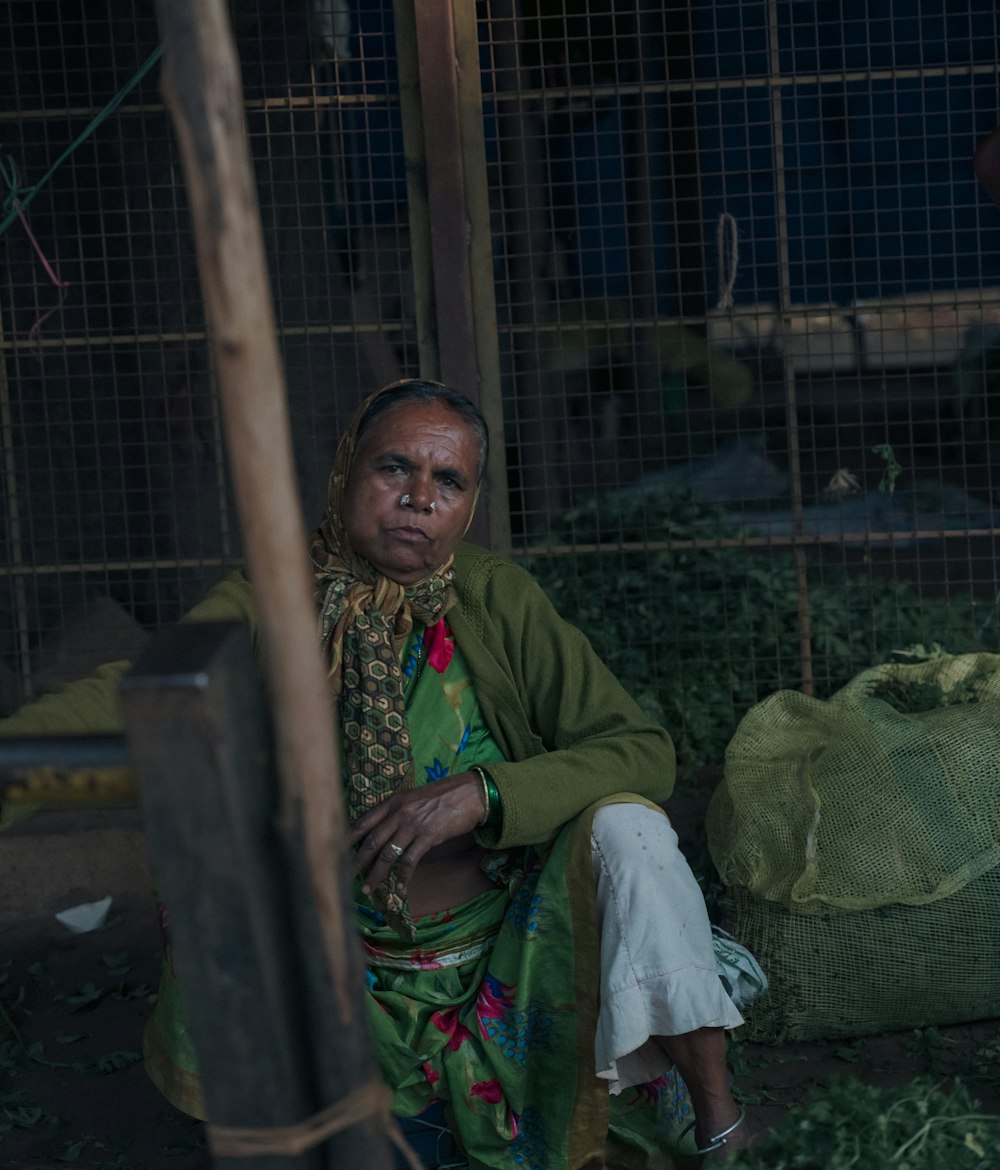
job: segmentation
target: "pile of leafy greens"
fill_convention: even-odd
[[[643,492],[608,494],[586,501],[558,516],[541,544],[572,552],[534,552],[522,561],[542,585],[560,613],[586,632],[595,648],[647,713],[671,730],[681,762],[689,766],[720,765],[737,722],[752,705],[775,690],[802,686],[799,566],[791,549],[742,545],[740,530],[716,505],[695,500],[678,488],[666,486]],[[913,585],[858,568],[852,573],[813,554],[806,565],[812,671],[817,697],[827,697],[861,670],[887,660],[895,649],[919,643],[944,644],[950,653],[993,648],[983,641],[997,632],[994,614],[983,617],[972,597],[922,598]],[[668,542],[672,547],[593,549],[593,545],[656,545]]]

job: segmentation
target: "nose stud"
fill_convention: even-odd
[[[407,493],[401,496],[399,500],[399,507],[410,507],[411,495]],[[437,505],[436,501],[431,501],[428,505],[428,510],[433,513],[436,509]]]

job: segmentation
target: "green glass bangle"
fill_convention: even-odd
[[[487,805],[486,813],[479,826],[488,836],[499,836],[503,821],[503,811],[499,791],[493,779],[479,766],[474,766],[470,769],[478,775],[482,783]]]

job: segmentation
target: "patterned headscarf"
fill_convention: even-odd
[[[404,681],[399,658],[415,619],[431,626],[456,603],[451,558],[428,577],[407,587],[387,578],[354,551],[346,534],[343,513],[343,497],[355,456],[360,428],[373,402],[400,383],[392,383],[363,401],[339,444],[329,483],[326,510],[311,545],[319,615],[321,643],[329,664],[329,679],[334,697],[338,699],[349,819],[351,823],[395,792],[412,784],[414,767],[405,714]],[[387,880],[374,894],[391,925],[403,936],[412,937],[413,924],[393,870]]]

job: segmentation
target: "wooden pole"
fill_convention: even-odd
[[[158,13],[166,47],[162,87],[180,143],[195,234],[200,275],[223,411],[223,422],[272,695],[284,820],[304,826],[331,969],[346,1021],[351,1015],[352,993],[344,962],[349,935],[341,911],[335,860],[343,854],[344,820],[331,703],[318,648],[305,530],[295,487],[284,374],[278,351],[273,307],[267,278],[258,206],[247,151],[240,75],[225,4],[220,0],[159,0]]]
[[[502,554],[510,552],[511,539],[489,203],[475,6],[460,0],[394,0],[394,12],[420,364],[421,375],[442,380],[475,400],[484,414],[493,440],[485,483],[469,538]]]
[[[247,149],[241,79],[225,0],[158,0],[158,15],[165,46],[162,88],[179,139],[195,235],[200,276],[218,380],[224,427],[271,696],[280,797],[279,834],[285,842],[301,841],[308,889],[315,911],[315,941],[306,932],[303,957],[310,986],[319,993],[329,984],[331,1012],[311,1021],[313,1058],[325,1103],[332,1106],[356,1082],[349,1058],[341,1061],[318,1040],[366,1028],[358,941],[347,919],[345,832],[334,715],[319,650],[305,530],[296,493],[284,376],[278,351],[257,200]],[[366,1166],[384,1165],[385,1142],[370,1142]],[[318,944],[323,961],[316,964],[309,942]]]

